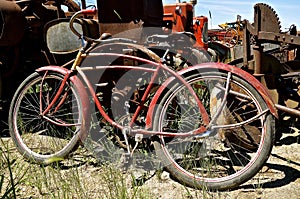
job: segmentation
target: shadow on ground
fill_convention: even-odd
[[[252,189],[257,187],[266,188],[276,188],[284,186],[290,184],[290,183],[296,181],[299,177],[300,179],[300,171],[290,166],[275,164],[271,164],[270,163],[266,164],[266,166],[273,170],[280,171],[284,173],[284,178],[272,180],[272,181],[264,183],[265,184],[251,184],[239,186],[237,189]],[[297,164],[299,165],[300,164],[296,163]]]
[[[300,170],[299,170],[295,168],[300,168],[300,162],[298,161],[294,161],[293,159],[289,159],[281,156],[277,154],[271,153],[271,156],[280,160],[286,163],[287,164],[281,164],[267,163],[266,165],[269,169],[274,171],[274,173],[283,173],[284,177],[279,179],[275,177],[274,177],[272,181],[264,183],[263,185],[259,184],[243,185],[237,188],[240,189],[240,188],[247,189],[253,189],[253,187],[272,188],[276,188],[284,186],[289,184],[295,181],[299,178],[300,178]],[[298,135],[292,134],[294,135],[286,134],[285,135],[279,142],[274,145],[278,147],[282,147],[285,145],[300,144],[300,134]],[[299,148],[300,146],[297,145]]]

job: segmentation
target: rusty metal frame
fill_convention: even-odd
[[[265,4],[258,4],[254,6],[255,10],[254,15],[254,23],[252,24],[247,20],[243,21],[244,28],[243,47],[244,50],[243,55],[243,64],[246,69],[253,70],[253,75],[259,80],[266,74],[262,74],[262,60],[263,48],[262,43],[269,43],[281,45],[289,45],[293,47],[300,47],[300,36],[295,35],[291,35],[277,30],[280,28],[280,23],[277,15],[273,9],[269,6]],[[297,117],[300,117],[300,111],[296,109],[287,107],[279,104],[275,104],[276,109]],[[252,49],[253,51],[253,55],[251,55],[251,41],[255,41]],[[255,62],[254,68],[250,68],[250,64],[251,60]],[[271,28],[274,27],[274,30]],[[270,23],[267,25],[265,24]]]

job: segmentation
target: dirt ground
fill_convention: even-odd
[[[159,182],[154,177],[147,182],[142,186],[149,186],[153,191],[153,197],[162,199],[167,198],[209,198],[232,199],[234,198],[239,199],[275,199],[279,198],[300,199],[300,131],[291,128],[291,132],[284,134],[280,141],[273,147],[272,153],[266,165],[262,170],[263,178],[260,178],[261,182],[258,182],[257,177],[233,190],[214,193],[208,192],[201,192],[191,189],[187,189],[178,183],[169,178],[167,173],[164,173],[165,177],[165,182]],[[202,197],[198,196],[202,194]]]
[[[161,175],[161,179],[153,177],[146,181],[143,186],[151,191],[151,196],[155,199],[189,199],[193,198],[234,199],[278,199],[282,198],[291,199],[300,199],[300,130],[293,128],[289,128],[289,133],[283,133],[282,137],[274,146],[270,157],[260,173],[258,174],[251,180],[233,190],[218,192],[209,192],[202,190],[197,190],[185,187],[171,178],[168,173],[164,171]]]
[[[233,190],[218,192],[208,192],[204,190],[197,190],[185,187],[171,178],[168,173],[164,171],[160,174],[160,178],[154,175],[146,180],[141,186],[141,188],[149,191],[149,196],[146,198],[161,199],[174,199],[172,198],[181,199],[203,198],[216,199],[231,199],[235,198],[240,199],[273,199],[277,198],[300,199],[300,132],[296,129],[291,128],[289,133],[285,133],[281,139],[273,148],[272,153],[266,165],[262,170],[261,173],[256,176],[251,180]],[[101,185],[95,176],[95,172],[101,172],[101,169],[92,164],[83,164],[82,166],[85,173],[81,173],[85,180],[93,178],[99,186]],[[32,195],[28,198],[39,198],[39,195],[35,195],[33,185],[29,189],[27,194]],[[89,186],[96,189],[98,187],[93,187],[95,183],[94,183]],[[11,138],[6,137],[5,140],[9,140]],[[129,179],[131,174],[127,174]],[[27,186],[24,190],[28,190]]]

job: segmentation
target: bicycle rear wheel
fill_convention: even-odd
[[[46,164],[63,159],[78,147],[80,137],[83,137],[83,131],[85,123],[83,120],[83,105],[78,85],[70,80],[67,82],[61,94],[56,102],[43,117],[42,113],[52,101],[60,86],[64,78],[62,74],[47,71],[47,74],[35,72],[24,80],[17,90],[11,102],[9,117],[9,122],[10,134],[19,152],[30,161],[41,164]]]
[[[162,161],[163,165],[170,173],[175,178],[185,185],[197,188],[206,188],[212,190],[223,190],[236,187],[252,178],[262,167],[267,160],[271,152],[274,140],[274,119],[268,110],[268,106],[261,95],[255,88],[242,78],[236,75],[221,71],[214,71],[213,70],[199,71],[185,78],[193,88],[210,116],[211,122],[211,127],[209,131],[199,136],[179,137],[168,137],[160,136],[158,141],[153,142],[157,154]],[[188,91],[186,87],[176,84],[162,98],[157,110],[154,120],[154,128],[159,131],[176,132],[180,133],[191,131],[200,127],[202,123],[199,109]],[[221,102],[226,99],[225,103]]]

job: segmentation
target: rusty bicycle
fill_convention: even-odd
[[[106,130],[103,136],[109,136],[113,143],[119,147],[123,147],[125,155],[131,157],[138,148],[146,148],[158,157],[162,165],[178,180],[185,185],[197,188],[205,186],[209,189],[228,189],[237,186],[253,177],[262,167],[270,155],[274,139],[274,118],[276,111],[270,98],[261,83],[248,73],[236,67],[220,63],[206,63],[193,65],[178,71],[173,70],[166,61],[167,48],[160,57],[148,48],[126,38],[104,37],[93,39],[81,33],[80,26],[77,22],[82,15],[94,13],[94,8],[75,12],[70,21],[53,24],[55,35],[60,28],[64,34],[66,23],[75,35],[81,39],[82,45],[70,68],[58,66],[46,66],[39,68],[22,82],[15,93],[9,110],[9,122],[10,134],[20,153],[31,162],[42,164],[51,164],[51,159],[60,160],[67,157],[90,137],[90,131],[96,125],[100,126],[99,132],[109,126],[112,130]],[[65,44],[72,44],[67,37]]]

